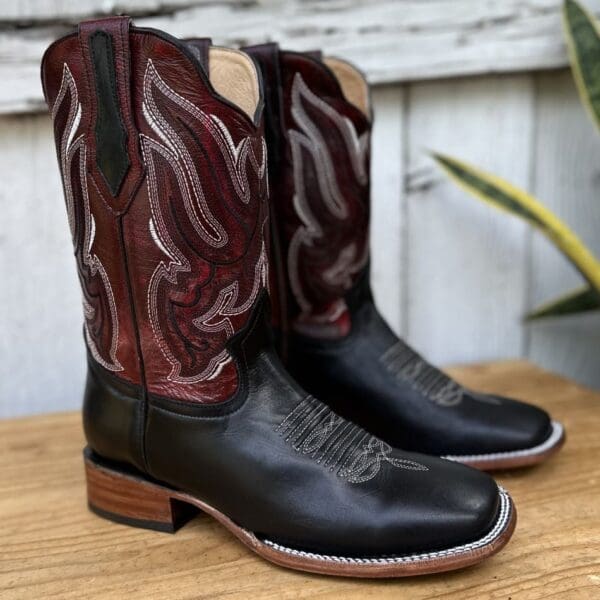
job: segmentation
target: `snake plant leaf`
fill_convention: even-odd
[[[591,253],[571,229],[535,198],[513,185],[498,177],[478,169],[468,164],[445,155],[433,153],[433,157],[443,169],[459,186],[480,199],[524,219],[537,228],[559,248],[585,279],[589,285],[600,293],[600,263]]]
[[[581,99],[596,125],[600,129],[600,31],[596,19],[575,0],[565,0],[563,7],[563,21],[569,57],[575,82]]]
[[[526,320],[531,321],[548,317],[555,317],[597,310],[600,310],[600,294],[595,290],[588,286],[571,291],[553,301],[543,304],[526,316]]]

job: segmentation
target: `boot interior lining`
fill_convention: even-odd
[[[368,85],[362,73],[350,64],[340,59],[332,57],[327,57],[322,60],[336,77],[339,83],[346,100],[355,106],[360,110],[368,117],[370,117],[370,101]]]
[[[215,90],[222,96],[237,106],[253,119],[260,98],[257,71],[251,58],[242,52],[233,49],[211,46],[209,50],[209,75],[210,81]]]

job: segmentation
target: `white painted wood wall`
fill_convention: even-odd
[[[143,23],[164,28],[177,35],[210,34],[222,44],[281,39],[294,48],[323,47],[357,61],[373,82],[376,119],[373,158],[373,279],[378,302],[393,327],[432,360],[442,364],[523,357],[592,385],[600,387],[600,313],[526,325],[521,317],[534,306],[580,283],[577,275],[553,247],[524,224],[475,201],[446,180],[428,156],[427,150],[440,150],[475,163],[533,191],[573,227],[596,254],[600,254],[600,140],[579,103],[566,63],[560,30],[559,0],[452,0],[365,2],[354,0],[275,2],[186,2],[182,0],[136,0],[128,5]],[[105,0],[8,2],[0,8],[0,78],[0,207],[0,417],[79,407],[85,369],[80,298],[48,115],[42,113],[37,68],[46,42],[66,27],[65,21],[114,9]],[[600,10],[600,0],[590,0],[587,5]],[[27,23],[28,29],[9,26]]]

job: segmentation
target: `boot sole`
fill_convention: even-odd
[[[164,485],[118,469],[102,460],[86,447],[84,454],[89,509],[100,516],[127,525],[173,533],[196,515],[199,510],[211,515],[251,550],[266,560],[284,567],[302,571],[339,576],[380,578],[400,577],[449,571],[473,565],[495,554],[506,545],[514,530],[516,522],[516,512],[510,496],[500,487],[500,508],[497,520],[490,531],[483,537],[466,544],[442,550],[401,556],[388,556],[364,558],[337,556],[307,552],[284,546],[259,537],[236,524],[224,514],[194,496],[170,488]]]
[[[563,425],[552,420],[552,430],[548,438],[542,443],[531,448],[513,451],[476,455],[449,455],[441,457],[449,460],[462,463],[481,470],[488,471],[519,468],[536,465],[545,461],[558,452],[565,443],[566,435]]]

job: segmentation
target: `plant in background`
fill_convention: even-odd
[[[524,219],[539,230],[561,250],[586,281],[585,285],[538,308],[528,315],[528,319],[577,313],[600,309],[600,262],[586,247],[573,231],[546,207],[532,196],[504,180],[451,157],[434,153],[434,158],[450,177],[463,188],[476,197]],[[580,97],[596,125],[600,128],[600,28],[597,21],[576,0],[564,0],[564,28],[572,71]]]

